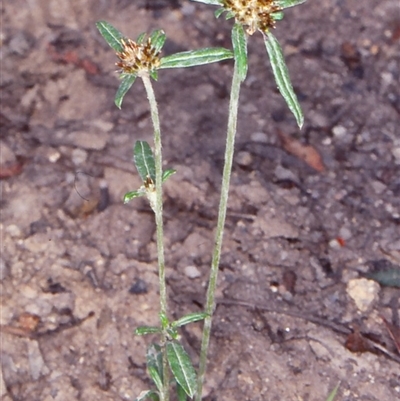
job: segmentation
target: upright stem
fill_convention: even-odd
[[[154,144],[155,170],[156,206],[154,210],[155,214],[157,241],[158,264],[159,274],[160,306],[160,314],[167,317],[167,296],[166,291],[165,268],[163,236],[163,214],[162,191],[162,151],[161,134],[158,110],[156,99],[149,75],[143,74],[142,78],[150,105],[151,115],[154,131]],[[162,335],[163,351],[163,392],[161,395],[161,401],[169,401],[169,372],[165,346],[166,340],[164,331]]]
[[[215,293],[217,282],[225,222],[228,200],[231,173],[235,139],[237,124],[237,120],[239,97],[241,81],[237,63],[235,61],[231,90],[225,154],[219,209],[211,268],[209,283],[208,287],[205,311],[209,316],[205,319],[204,324],[200,357],[198,380],[197,386],[196,401],[201,401],[202,395],[202,390],[206,368],[209,343],[212,324],[212,317],[215,307]]]

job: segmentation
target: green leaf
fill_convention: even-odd
[[[135,334],[138,335],[145,335],[150,334],[161,333],[161,329],[159,327],[149,326],[139,326],[139,327],[135,329]]]
[[[162,351],[161,347],[157,344],[154,343],[149,345],[146,355],[147,367],[151,376],[157,387],[161,391],[162,386],[163,370],[162,355]]]
[[[122,102],[124,97],[135,81],[137,76],[134,74],[129,74],[124,76],[120,85],[117,91],[114,102],[119,109],[121,109]]]
[[[275,36],[269,31],[264,38],[264,40],[269,57],[275,80],[279,90],[286,102],[290,110],[295,116],[298,125],[301,129],[304,119],[302,111],[296,95],[294,92],[289,76],[288,70],[284,58],[282,50]]]
[[[113,48],[116,52],[120,52],[124,49],[123,48],[121,41],[124,37],[121,32],[120,32],[114,27],[112,25],[105,21],[99,21],[95,24],[100,33],[112,49]]]
[[[155,183],[155,163],[153,153],[149,145],[146,141],[136,141],[134,148],[134,162],[140,176],[144,183],[149,176]]]
[[[159,51],[160,52],[166,40],[166,36],[164,31],[162,30],[157,30],[153,32],[150,37],[152,46],[158,54]]]
[[[171,176],[176,173],[176,170],[172,169],[168,169],[164,171],[163,170],[162,181],[163,182],[164,182]]]
[[[175,342],[167,342],[166,345],[168,363],[175,379],[189,397],[193,397],[195,393],[196,389],[196,373],[188,355],[184,349],[181,345]]]
[[[132,200],[132,199],[143,196],[147,193],[143,190],[139,190],[137,191],[132,191],[125,194],[123,198],[123,203],[126,204]]]
[[[151,73],[150,74],[151,78],[155,80],[156,82],[158,79],[158,74],[157,70],[153,70],[149,72]]]
[[[334,401],[335,398],[340,385],[340,382],[339,382],[329,395],[327,399],[325,400],[328,401]]]
[[[365,274],[366,277],[368,278],[376,281],[383,286],[394,287],[400,288],[400,267],[395,267],[391,268],[382,270],[379,270]]]
[[[171,324],[172,327],[180,327],[187,324],[201,320],[205,319],[208,315],[207,313],[202,312],[198,312],[196,313],[192,313],[188,314],[173,322]]]
[[[224,8],[221,8],[217,9],[214,13],[215,17],[218,18],[226,11]]]
[[[146,33],[141,33],[137,38],[136,43],[139,44],[143,44],[144,40],[146,36]]]
[[[178,401],[186,401],[187,399],[186,393],[182,387],[182,386],[179,385],[179,383],[176,383],[176,389]]]
[[[159,397],[158,393],[152,390],[145,390],[144,392],[143,390],[135,400],[136,401],[143,401],[147,398],[149,398],[153,401],[159,401]]]
[[[196,66],[201,65],[208,64],[221,61],[227,59],[233,58],[233,54],[230,50],[223,48],[206,48],[202,49],[182,52],[161,58],[160,63],[159,69],[172,68],[180,68]]]
[[[283,19],[284,15],[284,13],[282,12],[276,12],[272,14],[271,13],[271,18],[276,21],[279,21]]]
[[[223,5],[223,4],[222,0],[190,0],[193,1],[198,2],[211,5],[215,5],[219,6]]]
[[[238,70],[240,75],[240,80],[243,81],[245,80],[247,73],[248,66],[247,53],[247,38],[242,25],[237,23],[235,23],[232,30],[232,42],[234,53],[235,59],[235,63],[237,63]]]
[[[163,329],[166,329],[169,325],[169,321],[165,314],[164,313],[160,313],[159,317],[160,317],[161,324]]]
[[[276,0],[275,3],[277,5],[283,9],[295,6],[306,2],[308,0]]]
[[[154,367],[150,366],[148,366],[148,370],[149,374],[156,386],[160,393],[163,389],[163,385],[162,380],[157,371]]]

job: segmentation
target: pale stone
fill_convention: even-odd
[[[365,278],[357,278],[349,281],[346,290],[348,294],[353,300],[360,311],[364,312],[368,310],[378,298],[380,287],[378,283],[372,280],[369,280]]]

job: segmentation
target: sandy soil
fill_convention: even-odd
[[[386,401],[400,399],[400,355],[391,336],[399,326],[400,216],[400,17],[398,1],[319,0],[288,10],[276,33],[284,48],[293,83],[307,119],[300,133],[274,84],[262,38],[254,34],[249,45],[249,75],[242,91],[238,133],[216,311],[204,399],[208,401],[322,401],[337,383],[341,382],[338,400]],[[133,336],[135,326],[158,323],[158,286],[154,224],[151,210],[143,199],[122,205],[122,195],[141,184],[131,160],[135,139],[151,141],[152,131],[143,86],[137,81],[119,111],[112,102],[118,85],[114,54],[96,31],[95,22],[103,18],[134,39],[140,32],[163,28],[168,36],[164,54],[207,46],[229,46],[231,21],[215,20],[212,8],[186,1],[16,0],[2,3],[1,48],[1,261],[1,401],[131,400],[150,385],[145,368],[145,347],[152,339]],[[203,309],[217,210],[232,63],[226,62],[188,70],[163,70],[155,87],[161,114],[165,165],[179,172],[165,184],[165,234],[169,304],[172,317]],[[182,342],[196,363],[202,326],[195,324],[182,331]],[[395,279],[382,286],[367,277],[370,272],[390,272]],[[323,161],[318,167],[307,164],[309,152]]]

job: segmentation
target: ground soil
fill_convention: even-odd
[[[322,401],[340,381],[338,400],[392,401],[400,398],[400,357],[394,341],[399,323],[399,284],[381,285],[367,278],[371,270],[399,272],[400,258],[400,18],[398,0],[319,0],[288,10],[275,32],[283,46],[291,77],[306,117],[301,132],[276,89],[261,36],[255,34],[249,41],[249,74],[243,86],[230,198],[204,400],[233,401]],[[153,339],[133,336],[135,326],[158,323],[158,284],[154,221],[151,210],[143,198],[123,205],[122,194],[141,185],[131,160],[134,140],[152,140],[152,129],[143,85],[136,81],[119,111],[112,102],[118,85],[115,55],[96,31],[95,21],[107,20],[132,39],[143,32],[163,28],[168,36],[164,54],[208,46],[230,46],[230,21],[214,19],[212,7],[180,0],[117,1],[15,0],[2,3],[1,48],[1,260],[1,399],[5,401],[132,400],[150,385],[145,366],[145,346]],[[161,71],[155,89],[160,108],[165,165],[178,171],[165,185],[165,239],[169,305],[171,317],[202,310],[212,250],[222,168],[232,62],[190,69]],[[194,323],[181,332],[184,346],[197,364],[202,325]],[[309,152],[324,164],[310,165]]]

